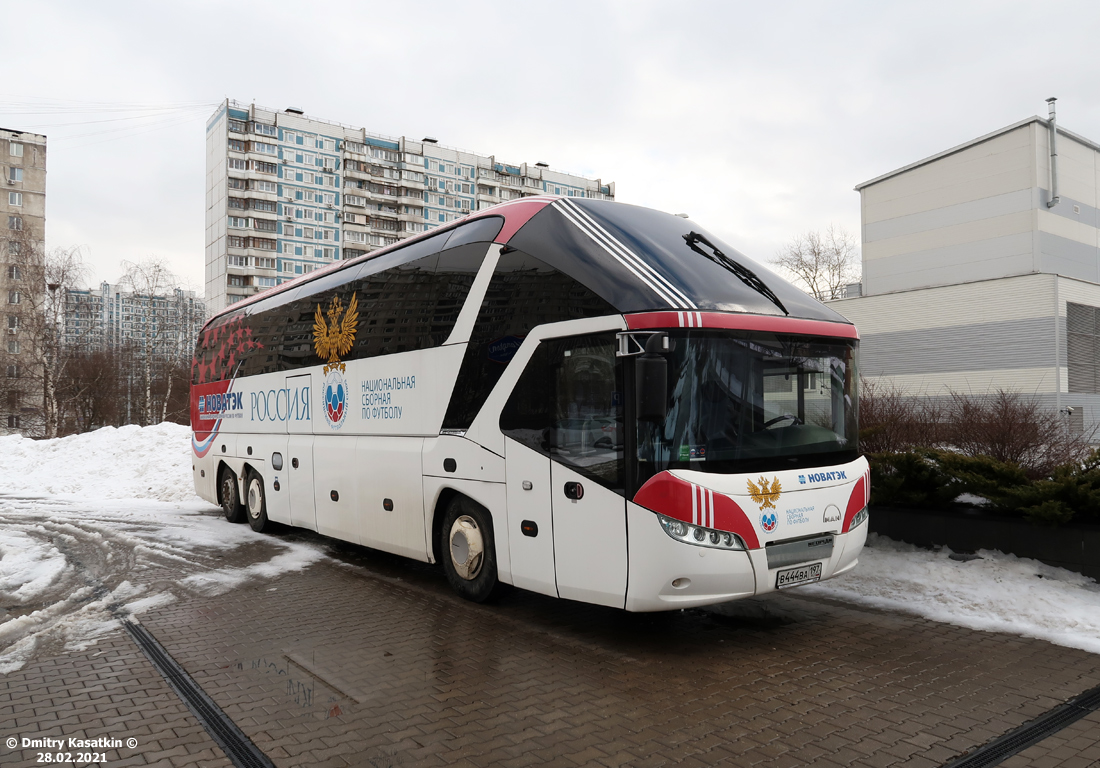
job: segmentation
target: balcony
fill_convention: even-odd
[[[227,190],[227,194],[234,197],[239,197],[247,199],[254,199],[275,202],[281,200],[276,192],[261,192],[257,190]],[[272,213],[270,212],[260,212],[263,213]],[[272,179],[263,179],[266,181]]]
[[[353,170],[349,169],[345,166],[342,170],[343,175],[347,178],[352,179],[366,181],[372,180],[372,177],[370,173],[362,170]]]

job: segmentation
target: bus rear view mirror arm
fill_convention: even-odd
[[[640,421],[663,422],[668,408],[667,385],[668,368],[665,356],[670,350],[670,341],[667,333],[655,333],[646,342],[644,354],[636,358],[636,390],[637,416]]]

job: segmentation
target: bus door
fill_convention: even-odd
[[[517,548],[531,546],[527,531],[515,531],[514,517],[544,513],[549,502],[552,542],[543,542],[540,557],[548,552],[553,559],[557,592],[561,597],[618,607],[625,606],[627,559],[622,367],[615,355],[615,334],[607,333],[541,341],[521,376],[501,418],[501,429],[513,440],[506,441],[510,542],[518,542],[511,553],[514,572],[518,572],[526,554]],[[528,491],[514,489],[524,469],[533,487]]]
[[[547,457],[517,440],[506,438],[505,442],[508,537],[514,586],[549,595],[558,596],[555,574],[553,521],[551,507],[550,462]]]
[[[317,530],[316,511],[314,497],[313,425],[311,374],[286,377],[286,390],[288,397],[287,420],[288,444],[284,472],[289,494],[292,525]]]

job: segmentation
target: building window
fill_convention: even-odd
[[[9,146],[9,152],[10,156],[17,157],[24,157],[24,149],[22,144],[12,141]]]
[[[13,206],[17,206],[21,207],[23,203],[23,196],[21,192],[9,192],[9,205]]]
[[[21,299],[20,292],[16,290],[10,290],[8,293],[8,304],[13,305],[17,305],[21,303]]]
[[[1100,308],[1068,302],[1066,308],[1068,392],[1073,393],[1100,393],[1100,359],[1096,356],[1100,349]]]
[[[11,280],[20,280],[22,279],[20,266],[15,265],[11,265],[8,269],[8,278]]]
[[[229,150],[242,152],[246,151],[246,142],[240,139],[230,138],[228,141],[228,148]]]
[[[20,417],[17,415],[9,415],[7,423],[9,429],[16,429],[20,428]]]
[[[8,340],[8,352],[11,354],[19,354],[20,350],[19,340]]]
[[[8,216],[8,226],[9,230],[17,231],[21,231],[23,228],[23,221],[21,217],[17,216]]]
[[[7,327],[11,330],[18,329],[19,325],[19,317],[14,315],[9,315],[7,318]]]
[[[247,170],[248,168],[247,161],[243,159],[233,158],[229,158],[227,162],[229,170]]]
[[[273,277],[257,277],[256,282],[257,286],[262,288],[273,287],[276,285],[276,279]]]
[[[11,167],[9,169],[9,180],[12,182],[23,182],[23,168]]]
[[[7,378],[19,378],[20,373],[18,364],[9,364],[7,367]]]
[[[228,189],[237,189],[242,190],[247,189],[247,185],[245,179],[239,179],[230,177],[228,180]]]

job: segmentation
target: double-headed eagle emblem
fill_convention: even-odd
[[[768,508],[775,508],[775,502],[778,501],[782,490],[778,477],[774,477],[770,486],[765,477],[761,476],[759,480],[760,485],[758,486],[750,479],[747,480],[747,487],[752,501],[759,504],[761,510]]]
[[[316,307],[313,330],[315,350],[318,356],[328,361],[323,370],[325,375],[338,368],[341,372],[345,372],[345,365],[339,358],[348,353],[352,347],[356,333],[356,325],[358,317],[356,296],[354,292],[345,312],[339,296],[334,296],[326,313],[328,318],[327,323],[320,304]]]

